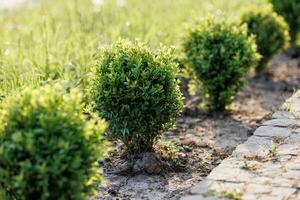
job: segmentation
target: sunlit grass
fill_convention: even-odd
[[[3,200],[8,200],[7,196],[5,195],[4,191],[1,190],[1,187],[0,190],[0,199]]]
[[[0,17],[0,95],[5,96],[28,85],[38,85],[48,80],[63,79],[70,81],[71,86],[84,85],[89,78],[94,57],[100,48],[113,42],[120,38],[138,39],[146,43],[153,48],[158,47],[160,43],[179,47],[182,34],[184,30],[184,24],[191,23],[194,19],[202,16],[209,11],[218,12],[222,11],[231,19],[239,16],[244,9],[261,0],[144,0],[100,0],[96,1],[88,0],[44,0],[31,7],[2,13]],[[98,2],[98,6],[94,6],[93,2]]]

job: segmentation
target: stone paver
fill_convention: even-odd
[[[287,127],[292,126],[296,124],[297,124],[297,120],[293,119],[288,119],[280,118],[278,119],[274,119],[264,122],[263,125],[267,126],[282,127]]]
[[[273,137],[283,137],[285,138],[290,136],[292,131],[287,128],[278,127],[274,126],[262,126],[258,128],[254,133],[255,136]]]
[[[283,104],[283,110],[273,114],[271,120],[264,122],[244,144],[239,145],[230,157],[226,159],[208,175],[206,179],[195,185],[190,192],[191,195],[183,197],[182,200],[208,200],[231,199],[254,200],[300,200],[300,119],[300,90]]]

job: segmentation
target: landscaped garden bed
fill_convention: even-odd
[[[206,1],[190,0],[151,0],[147,1],[131,0],[44,0],[21,4],[9,4],[14,6],[9,9],[2,9],[0,16],[0,199],[9,200],[72,200],[149,199],[153,200],[168,199],[179,199],[191,193],[193,186],[213,174],[233,157],[235,151],[254,138],[256,142],[269,140],[264,131],[269,126],[272,130],[281,126],[278,120],[265,122],[262,132],[253,132],[266,121],[300,85],[300,49],[297,43],[300,24],[300,3],[295,0],[227,0]],[[239,170],[252,169],[248,161],[270,162],[270,156],[276,157],[277,144],[281,146],[286,141],[276,136],[274,140],[276,145],[268,146],[268,160],[263,159],[257,155],[250,157],[243,155],[246,160]],[[242,195],[235,193],[225,193],[226,198],[239,200]],[[295,128],[296,120],[286,121]],[[218,197],[224,193],[212,193]],[[217,171],[217,177],[224,179]]]
[[[148,175],[144,172],[134,174],[129,168],[124,159],[124,147],[118,143],[112,143],[111,147],[111,151],[101,163],[104,169],[104,176],[107,180],[106,184],[99,189],[101,196],[94,199],[151,199],[155,200],[164,199],[177,199],[185,194],[187,194],[194,184],[202,180],[210,173],[212,169],[219,165],[222,160],[229,156],[236,146],[246,141],[253,133],[256,128],[265,120],[269,119],[274,111],[278,110],[288,97],[291,96],[300,83],[300,70],[297,59],[292,59],[283,54],[275,56],[272,60],[270,72],[266,75],[250,77],[248,86],[238,93],[235,98],[236,107],[226,114],[222,113],[212,113],[201,111],[196,107],[199,104],[191,103],[190,108],[186,108],[182,117],[177,120],[175,129],[165,134],[162,139],[164,141],[170,141],[176,151],[172,154],[173,160],[164,160],[169,164],[170,168],[163,168],[164,172],[159,175]],[[187,99],[187,101],[192,101],[192,99]]]

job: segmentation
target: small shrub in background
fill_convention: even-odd
[[[157,53],[153,53],[142,44],[130,44],[129,42],[119,41],[104,53],[102,60],[97,69],[94,83],[92,89],[92,97],[95,103],[95,108],[99,111],[101,116],[107,119],[110,124],[109,134],[112,138],[119,139],[125,144],[131,153],[139,153],[153,150],[153,145],[159,136],[173,126],[183,107],[182,96],[178,86],[178,82],[176,78],[178,67],[173,58],[172,51],[164,48]]]
[[[295,44],[297,39],[300,28],[300,1],[298,0],[270,0],[270,1],[273,5],[275,11],[284,17],[286,21],[289,25],[291,38],[291,43],[294,44]]]
[[[255,39],[257,46],[258,51],[262,57],[258,66],[256,69],[258,71],[262,71],[267,70],[267,66],[269,61],[274,54],[287,47],[288,47],[290,39],[289,32],[288,33],[289,28],[283,17],[280,16],[276,13],[271,10],[261,9],[256,8],[250,10],[244,14],[242,18],[242,22],[246,24],[248,28],[248,35],[255,34]]]
[[[74,89],[67,93],[58,85],[51,86],[47,85],[37,89],[27,89],[16,95],[5,100],[1,108],[0,125],[0,187],[10,199],[27,200],[48,200],[52,199],[63,200],[80,200],[87,199],[87,195],[92,189],[101,177],[97,165],[97,161],[102,155],[102,134],[106,127],[106,122],[93,117],[88,122],[82,112],[83,106],[82,106],[80,93]]]
[[[192,27],[189,28],[184,39],[183,46],[186,56],[188,64],[195,70],[196,75],[202,83],[205,90],[208,94],[208,106],[213,109],[221,111],[225,109],[226,105],[231,104],[234,94],[245,84],[245,78],[244,78],[250,67],[256,66],[259,56],[256,51],[256,47],[254,37],[248,37],[245,25],[241,27],[237,24],[230,22],[219,20],[213,17],[208,17],[201,20]]]

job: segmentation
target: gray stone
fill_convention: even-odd
[[[294,133],[300,133],[300,128],[297,128],[297,129],[292,132]]]
[[[245,183],[234,182],[226,181],[213,181],[209,189],[215,191],[222,192],[226,191],[229,192],[238,191],[242,191],[243,188],[245,188]]]
[[[271,145],[274,144],[274,143],[272,139],[273,138],[251,136],[244,144],[239,145],[233,153],[233,156],[240,158],[249,157],[264,157],[268,155],[270,148]]]
[[[257,200],[283,200],[283,199],[277,196],[272,196],[268,194],[266,195],[262,195],[258,196]]]
[[[300,135],[298,132],[297,134],[293,134],[288,138],[287,139],[285,142],[285,143],[292,144],[300,144]]]
[[[268,126],[283,127],[288,127],[293,125],[297,125],[297,120],[293,119],[273,119],[268,121],[267,121],[263,123],[263,125]]]
[[[298,170],[300,174],[300,163],[289,162],[291,163],[287,163],[285,166],[286,169],[289,170]]]
[[[258,128],[254,133],[255,136],[268,137],[281,137],[285,138],[291,135],[291,131],[287,128],[278,127],[266,126],[262,126]]]
[[[278,187],[274,187],[271,193],[272,196],[276,196],[281,198],[282,199],[287,199],[296,192],[296,189],[294,188]]]
[[[191,193],[196,194],[201,194],[206,193],[209,189],[211,185],[209,181],[207,180],[203,180],[205,181],[202,181],[194,186],[191,190]]]
[[[274,113],[273,112],[272,118],[275,119],[295,119],[295,117],[290,112],[282,111],[278,111]]]
[[[249,193],[243,193],[242,199],[245,200],[257,200],[258,199],[258,195],[257,194]]]
[[[278,187],[277,186],[276,190],[272,190],[271,195],[277,196],[283,198],[281,199],[286,199],[292,195],[292,194],[296,192],[296,189],[294,188]]]
[[[265,165],[261,167],[258,171],[258,173],[259,173],[264,177],[273,177],[275,173],[276,174],[280,174],[280,173],[282,169],[282,165],[279,163],[273,163],[271,166],[270,163],[265,163]]]
[[[222,161],[222,165],[220,165],[221,168],[221,166],[225,168],[225,167],[229,167],[231,168],[235,167],[236,168],[240,168],[240,167],[244,162],[244,160],[243,159],[239,159],[235,157],[229,157],[227,158]]]
[[[258,172],[257,174],[260,174],[260,176],[257,176],[247,182],[249,184],[269,185],[272,185],[274,187],[284,187],[288,188],[292,186],[294,184],[294,180],[292,180],[278,176],[275,178],[273,177],[277,175],[274,172],[273,176],[267,177],[266,177],[262,175]]]
[[[292,186],[293,185],[293,181],[289,180],[291,179],[284,178],[275,174],[274,173],[273,177],[269,183],[271,185],[274,187],[283,187],[288,188]]]
[[[213,197],[215,196],[209,197],[205,197],[201,195],[195,195],[193,196],[187,196],[180,199],[183,200],[222,200],[218,197]]]
[[[296,163],[300,163],[300,156],[295,158],[294,158],[293,162]]]
[[[263,185],[266,184],[271,184],[269,183],[273,180],[271,179],[273,178],[261,176],[257,176],[252,179],[248,181],[248,183],[259,184]]]
[[[300,180],[300,174],[299,170],[288,170],[288,171],[282,174],[282,175],[284,178],[293,179]]]
[[[272,187],[269,185],[254,184],[250,184],[248,185],[246,190],[256,194],[266,194],[271,192],[272,191]]]
[[[294,95],[289,99],[288,99],[284,105],[285,110],[289,112],[291,112],[295,115],[297,116],[295,117],[299,117],[299,115],[298,115],[300,111],[300,101],[298,97],[294,97],[296,96]]]
[[[299,155],[300,149],[299,149],[300,147],[299,147],[294,144],[282,144],[284,145],[280,145],[277,149],[277,150],[276,154],[279,155],[291,155],[295,156]]]
[[[241,169],[242,168],[228,167],[223,167],[221,162],[221,164],[218,167],[213,170],[207,178],[208,180],[223,181],[231,182],[235,183],[239,183],[246,182],[253,178],[254,176],[254,174],[249,171]]]

